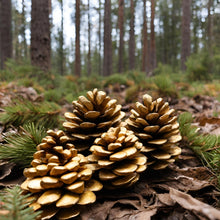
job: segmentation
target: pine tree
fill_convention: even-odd
[[[208,11],[207,22],[207,40],[208,52],[210,56],[213,56],[212,45],[212,40],[213,36],[212,38],[213,34],[212,32],[213,28],[213,21],[211,12],[213,5],[213,0],[208,0],[207,11]]]
[[[5,65],[6,64],[4,64],[7,59],[12,57],[12,42],[11,23],[11,0],[0,0],[0,57],[1,61],[0,65],[0,69],[3,69]]]
[[[78,76],[82,75],[81,74],[81,60],[80,55],[81,57],[80,48],[80,3],[81,5],[80,0],[76,0],[75,11],[75,27],[76,31],[75,44],[75,74]]]
[[[130,70],[131,70],[135,68],[135,23],[134,25],[135,17],[135,5],[134,0],[130,0],[130,22],[129,39],[129,66]]]
[[[87,64],[88,62],[87,66],[88,64],[87,70],[88,68],[88,76],[90,76],[92,71],[91,60],[91,27],[90,12],[90,0],[88,0],[87,7],[88,5],[88,13],[87,11],[88,15],[88,49]]]
[[[187,59],[187,58],[190,54],[190,45],[191,47],[190,38],[190,30],[191,12],[191,0],[182,0],[182,25],[181,29],[182,33],[181,34],[181,69],[184,70],[186,69],[185,63]]]
[[[155,27],[154,23],[155,17],[155,12],[156,0],[151,0],[151,24],[150,28],[151,26],[150,41],[150,54],[151,60],[150,64],[151,68],[151,73],[156,67],[156,52],[155,35]]]
[[[22,42],[23,46],[22,44],[22,51],[24,59],[27,59],[27,49],[26,34],[25,35],[26,27],[26,8],[24,0],[22,0],[22,20],[21,18],[22,25],[21,30]]]
[[[63,0],[59,0],[61,12],[61,25],[60,23],[61,27],[59,33],[59,66],[60,74],[63,75],[64,75],[65,70],[64,66],[65,62],[64,45],[64,26],[63,22],[64,18],[63,11],[64,13],[63,8]]]
[[[143,72],[150,71],[146,68],[148,68],[149,64],[147,66],[147,62],[149,62],[148,53],[148,37],[147,24],[146,7],[146,0],[143,0],[143,21],[142,38],[142,46],[143,44],[142,51],[142,67],[141,69]]]
[[[102,6],[102,2],[103,1],[99,0],[99,4],[98,11],[99,18],[98,33],[98,52],[99,50],[98,57],[98,71],[99,75],[102,75],[102,58],[101,54],[102,46],[102,36],[101,32],[102,24],[102,17],[101,12]]]
[[[124,48],[124,0],[119,0],[118,15],[118,24],[120,33],[119,44],[119,49],[118,53],[119,57],[118,60],[119,58],[118,65],[118,72],[120,73],[124,72],[123,71],[124,66],[123,68]]]
[[[111,15],[111,0],[105,0],[104,13],[104,57],[103,70],[103,74],[104,76],[108,76],[111,75],[112,71],[112,38],[111,34],[112,32]]]
[[[49,1],[51,0],[32,0],[31,19],[31,64],[40,68],[44,71],[48,71],[50,68],[51,63],[50,56],[51,58],[50,37],[50,32],[49,11]]]
[[[171,34],[170,41],[171,47],[170,62],[173,68],[176,66],[177,66],[178,62],[177,57],[179,52],[180,38],[180,21],[181,15],[180,17],[181,11],[181,1],[179,0],[172,0],[171,18],[171,28],[170,26]]]

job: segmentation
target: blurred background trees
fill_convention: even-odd
[[[7,59],[12,57],[12,37],[11,22],[12,18],[11,11],[11,0],[1,0],[0,3],[0,50],[1,68],[4,68],[4,64]]]
[[[0,47],[1,69],[5,67],[5,62],[9,57],[19,63],[30,63],[45,71],[52,70],[61,75],[89,76],[94,74],[108,76],[114,73],[123,73],[134,69],[142,71],[149,75],[155,74],[155,70],[159,64],[168,65],[174,72],[180,70],[185,71],[188,66],[192,65],[190,57],[200,57],[209,56],[209,72],[216,72],[219,68],[215,67],[216,60],[219,60],[220,46],[220,30],[219,26],[220,16],[220,8],[218,0],[207,0],[203,1],[189,0],[132,0],[128,1],[120,0],[78,0],[74,1],[54,0],[32,0],[32,4],[26,0],[0,0]],[[59,22],[56,17],[60,17]]]

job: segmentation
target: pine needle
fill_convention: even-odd
[[[180,131],[182,136],[188,141],[188,145],[199,157],[205,166],[209,167],[216,175],[218,179],[219,186],[220,188],[220,162],[219,164],[220,158],[220,136],[213,135],[209,134],[202,134],[198,132],[199,129],[191,124],[193,120],[192,115],[189,113],[184,113],[179,116]]]
[[[2,212],[0,212],[0,219],[5,220],[35,220],[36,218],[40,213],[39,211],[35,212],[34,212],[33,208],[28,206],[31,203],[27,201],[28,194],[26,195],[22,195],[22,191],[20,187],[19,186],[15,186],[12,188],[8,188],[1,192],[0,197],[1,204],[0,205],[0,210],[2,210]]]
[[[45,128],[41,125],[42,126],[37,126],[33,123],[29,123],[23,127],[21,132],[16,134],[12,134],[4,138],[6,142],[6,144],[2,145],[0,145],[0,159],[4,159],[9,160],[13,162],[22,167],[25,167],[30,166],[30,163],[33,158],[33,155],[36,151],[36,146],[40,143],[41,143],[42,138],[46,136],[46,132]]]
[[[33,103],[29,101],[25,100],[16,100],[10,105],[4,108],[5,112],[1,113],[0,116],[0,121],[4,124],[11,124],[17,127],[23,125],[28,122],[33,122],[36,124],[42,124],[47,128],[55,127],[59,127],[59,119],[58,121],[59,114],[59,106],[56,104],[51,102]]]

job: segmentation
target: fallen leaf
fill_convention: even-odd
[[[209,205],[198,200],[194,198],[190,195],[175,189],[174,188],[170,188],[170,197],[173,201],[177,203],[184,208],[203,215],[209,219],[212,220],[219,220],[220,218],[220,211]]]
[[[15,165],[14,163],[10,163],[6,161],[0,161],[0,180],[4,179],[6,177],[11,174],[12,169]]]

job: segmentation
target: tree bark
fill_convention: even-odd
[[[21,33],[23,40],[23,55],[24,59],[27,59],[27,49],[26,34],[25,35],[26,28],[26,17],[25,4],[24,0],[22,0],[22,26]]]
[[[82,75],[81,74],[81,61],[80,44],[80,0],[76,0],[75,18],[75,27],[76,31],[75,44],[75,74],[78,76]]]
[[[123,63],[124,47],[124,0],[119,0],[119,4],[118,17],[118,24],[120,33],[119,46],[119,59],[118,68],[118,72],[121,73],[123,72]]]
[[[90,0],[88,0],[88,76],[90,76],[92,71],[91,60],[91,28],[90,13]]]
[[[208,10],[207,25],[207,36],[208,34],[207,38],[208,46],[208,51],[211,57],[213,55],[212,48],[212,22],[213,24],[212,19],[211,10],[213,6],[213,0],[208,0],[208,5],[207,12]]]
[[[49,11],[49,4],[48,0],[32,0],[31,21],[31,61],[32,65],[36,66],[43,70],[43,71],[47,71],[50,69],[51,63],[51,53],[50,36],[50,32]]]
[[[103,70],[103,74],[104,76],[108,76],[111,75],[112,71],[112,38],[111,34],[112,30],[111,17],[111,0],[105,0],[104,19],[104,57]]]
[[[61,75],[64,75],[64,47],[63,49],[64,45],[64,26],[63,21],[64,17],[63,12],[63,0],[60,0],[61,8],[61,29],[60,44],[61,44],[60,47],[61,50],[60,53],[61,56],[60,61],[61,59],[60,63],[61,61],[60,65],[60,69]]]
[[[99,11],[98,9],[99,19],[98,34],[99,44],[98,42],[99,54],[99,66],[98,71],[99,69],[99,75],[102,75],[102,58],[101,54],[102,44],[101,30],[102,24],[102,19],[101,10],[102,2],[103,1],[99,0]]]
[[[148,55],[148,41],[147,24],[146,7],[146,0],[144,0],[143,3],[143,21],[142,38],[142,46],[143,44],[142,51],[142,66],[141,70],[144,72],[148,72],[149,71],[148,68],[149,64],[146,63],[149,62]]]
[[[171,40],[170,38],[171,44],[171,62],[173,69],[177,66],[178,60],[178,58],[177,58],[180,48],[180,30],[181,6],[181,0],[172,0],[171,19]]]
[[[182,16],[181,39],[181,69],[184,70],[186,69],[186,67],[185,63],[187,59],[190,54],[190,34],[190,30],[191,12],[191,0],[182,0]]]
[[[2,70],[5,66],[5,62],[7,59],[12,57],[12,42],[11,23],[11,0],[0,0],[0,52],[1,64],[0,66]]]
[[[130,22],[129,39],[129,69],[131,70],[135,69],[135,23],[134,25],[135,17],[135,9],[134,0],[130,0]]]
[[[155,15],[155,8],[156,0],[151,0],[151,26],[150,43],[150,52],[151,62],[150,64],[151,68],[151,72],[153,72],[153,71],[156,67],[156,52],[155,35],[155,27],[154,23]]]

